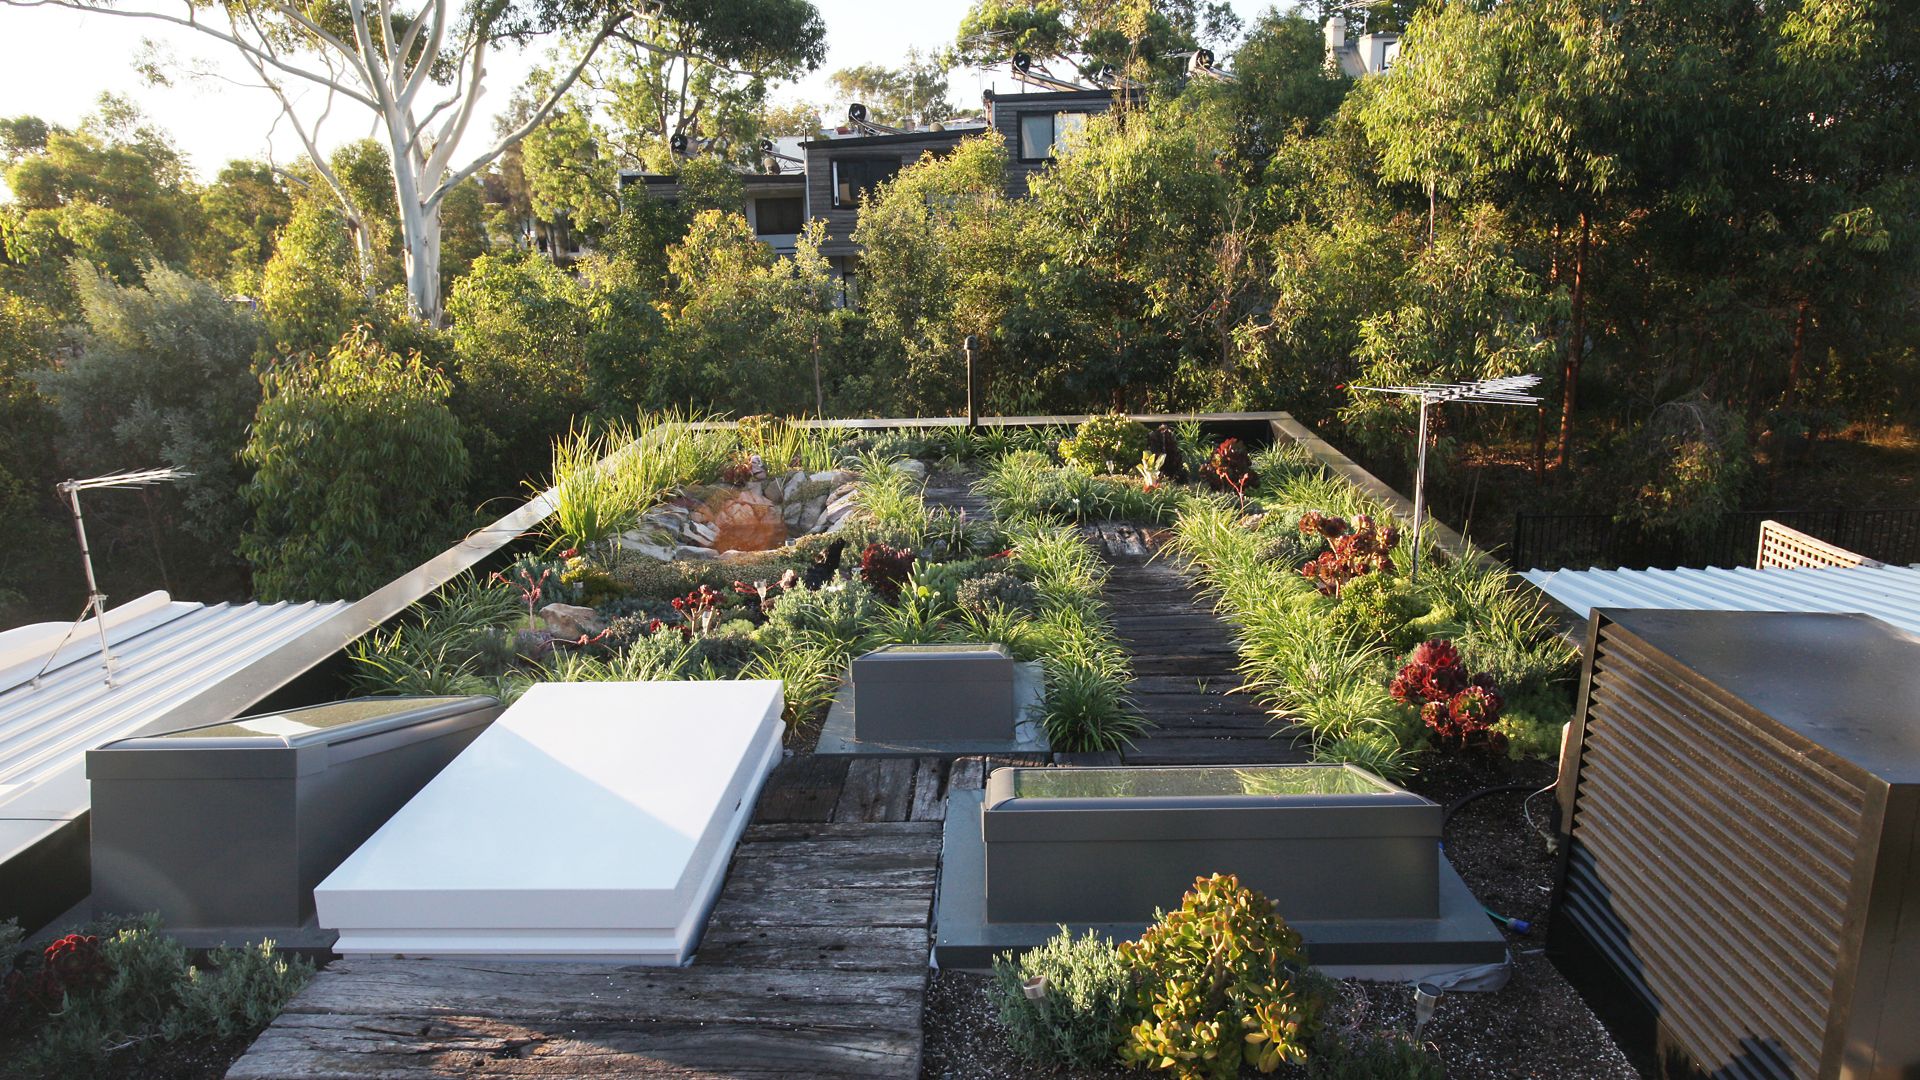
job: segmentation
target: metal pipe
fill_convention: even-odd
[[[110,651],[105,623],[105,595],[100,591],[91,559],[89,543],[79,502],[77,485],[67,482],[60,486],[67,495],[82,556],[86,582],[89,595],[88,604],[93,612],[99,637],[102,656],[102,666],[105,671],[107,686],[113,686],[112,655]]]
[[[1420,563],[1420,547],[1424,510],[1424,486],[1426,470],[1428,435],[1428,416],[1429,398],[1423,395],[1420,399],[1418,429],[1418,446],[1416,475],[1414,487],[1414,505],[1412,531],[1412,548],[1409,581],[1416,582]]]

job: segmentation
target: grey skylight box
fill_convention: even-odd
[[[1037,946],[1063,925],[1123,938],[1137,937],[1157,910],[1175,909],[1197,877],[1229,873],[1271,899],[1279,913],[1301,934],[1313,963],[1335,974],[1380,978],[1456,978],[1490,990],[1504,982],[1506,943],[1439,850],[1443,808],[1351,765],[1289,765],[996,769],[982,791],[952,790],[944,832],[935,957],[942,967],[983,968],[998,951]]]
[[[93,909],[99,913],[157,912],[168,929],[244,937],[266,929],[282,935],[307,923],[314,913],[313,888],[469,744],[501,712],[499,703],[488,697],[393,697],[355,699],[109,743],[86,754],[92,793]]]

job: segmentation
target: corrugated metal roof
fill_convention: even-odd
[[[91,622],[82,628],[35,687],[32,679],[46,653],[0,673],[0,814],[10,795],[81,761],[86,749],[166,723],[174,709],[349,606],[345,601],[325,603],[213,604],[162,602],[111,642],[115,678],[109,687],[100,662],[99,641]]]
[[[1897,566],[1757,570],[1752,568],[1531,570],[1520,575],[1584,619],[1596,608],[1658,608],[1663,609],[1864,613],[1911,632],[1920,633],[1920,569]]]

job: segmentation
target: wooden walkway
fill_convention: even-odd
[[[1252,696],[1242,693],[1232,628],[1223,622],[1182,571],[1169,558],[1154,558],[1159,531],[1109,523],[1091,529],[1113,569],[1106,589],[1116,632],[1131,651],[1135,675],[1132,692],[1143,714],[1156,726],[1119,756],[1128,764],[1237,764],[1302,762],[1309,757],[1292,732],[1275,722]]]
[[[993,758],[818,758],[801,753],[786,759],[767,780],[692,967],[680,969],[459,961],[339,960],[320,973],[227,1074],[237,1080],[478,1076],[703,1078],[708,1077],[919,1077],[930,930],[941,830],[949,789],[978,789],[989,770],[1005,765],[1047,766],[1048,756]],[[1108,590],[1117,629],[1134,655],[1136,701],[1157,727],[1135,747],[1118,754],[1053,756],[1054,764],[1198,764],[1304,760],[1249,697],[1227,693],[1238,685],[1231,636],[1170,561],[1147,559],[1151,537],[1124,525],[1094,530],[1114,569]],[[963,490],[929,490],[939,503],[985,509]]]

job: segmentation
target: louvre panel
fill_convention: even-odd
[[[1784,1080],[1819,1077],[1834,992],[1845,957],[1853,859],[1869,802],[1867,792],[1767,732],[1689,681],[1687,674],[1604,625],[1594,655],[1561,915],[1569,919],[1658,1014],[1663,1026],[1718,1076]]]

